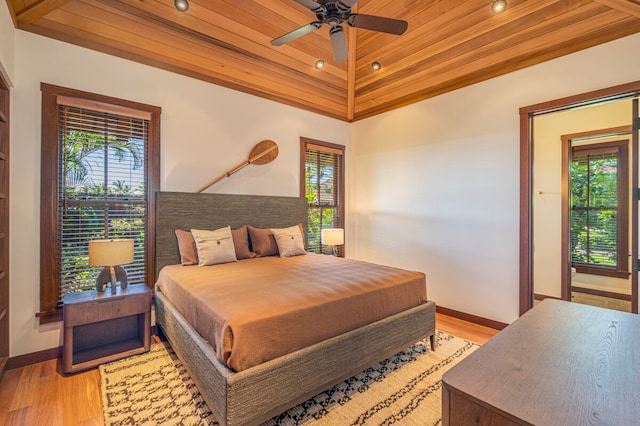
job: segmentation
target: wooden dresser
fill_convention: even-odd
[[[546,299],[503,330],[481,347],[443,375],[442,415],[443,425],[631,425],[640,424],[640,316],[633,314],[551,299]]]

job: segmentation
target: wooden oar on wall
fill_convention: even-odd
[[[201,192],[223,179],[230,176],[250,164],[255,164],[260,165],[269,163],[277,158],[279,152],[277,144],[271,140],[263,140],[254,146],[250,152],[248,160],[232,169],[224,174],[212,180],[198,189],[196,192]]]

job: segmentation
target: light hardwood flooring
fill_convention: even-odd
[[[63,376],[59,373],[59,360],[50,360],[16,369],[8,370],[0,382],[0,425],[14,426],[19,425],[38,426],[71,425],[103,425],[102,407],[99,370],[95,369],[73,375]],[[442,315],[437,313],[437,329],[480,344],[486,342],[499,331]]]

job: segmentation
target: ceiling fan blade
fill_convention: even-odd
[[[308,8],[313,11],[314,11],[322,6],[321,4],[317,3],[313,0],[294,0],[298,3]]]
[[[343,28],[339,25],[334,27],[330,29],[330,35],[334,59],[337,62],[342,62],[348,59],[348,52],[346,40]]]
[[[361,14],[350,14],[347,20],[348,24],[353,27],[376,31],[399,35],[403,34],[407,30],[408,26],[407,21],[384,17]]]
[[[322,26],[321,22],[316,21],[299,28],[272,40],[271,44],[275,46],[280,46],[285,44],[318,29]]]

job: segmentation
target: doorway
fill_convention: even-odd
[[[521,149],[520,234],[520,315],[532,307],[534,302],[534,217],[533,213],[534,197],[546,194],[544,189],[534,188],[534,150],[535,146],[534,135],[534,118],[561,111],[574,110],[637,97],[640,92],[640,81],[636,82],[529,106],[520,109],[521,139]],[[637,273],[632,273],[632,312],[638,312],[638,296]],[[569,280],[571,269],[569,262],[565,261],[552,279],[557,283],[564,277]],[[567,286],[562,286],[563,294],[559,298],[570,300],[570,293]],[[637,202],[633,202],[633,208],[632,221],[637,224]],[[633,258],[637,258],[638,251],[637,244],[633,243],[632,248]],[[637,169],[634,173],[634,188],[638,186]],[[555,234],[560,238],[561,233],[559,227]],[[631,123],[632,112],[630,109],[628,116]],[[567,245],[563,243],[562,248],[568,251]],[[637,148],[631,150],[636,156]],[[637,139],[632,146],[637,147]],[[561,258],[557,255],[556,262]],[[633,242],[638,242],[636,237]]]
[[[638,167],[637,154],[632,160],[629,154],[631,142],[631,125],[562,135],[562,183],[563,187],[562,214],[562,242],[561,259],[566,265],[562,270],[562,294],[565,299],[580,303],[628,312],[632,312],[632,283],[630,265],[632,231],[637,232],[637,227],[631,226],[631,186],[630,171]],[[621,112],[628,117],[631,105],[628,101],[623,101]]]

